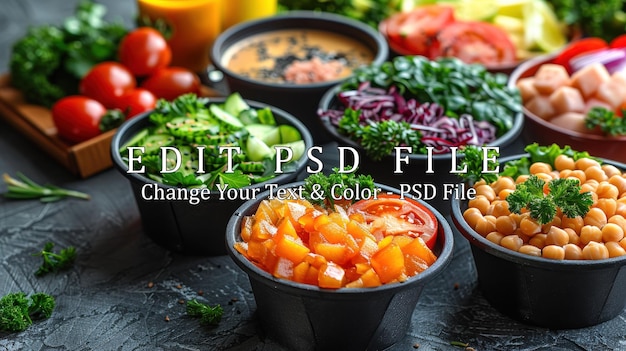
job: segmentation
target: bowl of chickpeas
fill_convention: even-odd
[[[487,182],[482,180],[472,184],[477,194],[470,200],[452,199],[451,214],[453,224],[470,244],[481,292],[491,305],[504,314],[525,323],[553,329],[581,328],[598,324],[616,317],[626,306],[626,208],[626,165],[608,160],[590,157],[574,157],[562,154],[550,162],[533,160],[529,154],[523,154],[499,159],[501,167],[511,161],[528,160],[526,172],[512,176],[500,174],[495,181]],[[538,193],[535,200],[529,195],[534,187]],[[520,199],[527,204],[520,207]]]

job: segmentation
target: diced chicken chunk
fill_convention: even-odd
[[[594,95],[602,84],[610,80],[610,74],[602,63],[595,63],[584,67],[571,76],[571,85],[579,90],[585,99]]]
[[[554,109],[555,114],[562,114],[568,112],[583,112],[585,108],[585,103],[580,91],[572,87],[566,86],[561,86],[550,95],[549,100]]]
[[[519,90],[521,97],[523,102],[529,101],[535,96],[539,94],[534,85],[535,81],[534,77],[527,77],[519,79],[516,85]]]
[[[540,67],[534,77],[534,86],[537,91],[542,94],[548,95],[555,91],[558,87],[570,85],[570,77],[565,67],[555,64],[542,64]]]
[[[543,119],[547,120],[554,116],[555,112],[553,107],[550,101],[548,96],[541,95],[537,95],[529,101],[524,105],[530,112]]]

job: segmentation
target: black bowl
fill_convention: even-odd
[[[324,12],[300,11],[293,11],[271,17],[245,22],[230,28],[224,32],[216,39],[211,52],[211,59],[214,66],[223,73],[230,91],[239,91],[244,98],[258,101],[262,101],[290,112],[305,124],[313,136],[316,145],[320,145],[331,140],[319,122],[316,112],[318,103],[323,94],[340,80],[306,84],[271,83],[251,79],[235,73],[224,66],[222,59],[225,51],[242,40],[257,34],[284,29],[316,29],[335,33],[339,33],[362,42],[374,53],[374,63],[382,63],[387,59],[389,50],[386,42],[382,35],[372,28],[358,21],[342,16]]]
[[[129,180],[140,212],[144,231],[150,238],[158,244],[170,250],[187,254],[200,255],[225,255],[224,233],[229,219],[238,207],[246,201],[243,196],[230,200],[226,199],[220,200],[218,191],[210,191],[210,198],[206,200],[201,200],[196,204],[192,204],[188,201],[146,200],[142,195],[142,188],[148,184],[154,184],[161,189],[173,188],[172,186],[161,184],[139,173],[128,173],[128,166],[122,159],[119,151],[121,147],[137,133],[144,128],[150,126],[149,111],[124,123],[116,132],[111,143],[111,154],[114,166]],[[312,137],[307,128],[297,119],[285,111],[262,103],[246,100],[251,107],[256,109],[270,107],[278,124],[288,124],[298,128],[307,149],[312,146]],[[244,188],[262,192],[268,184],[284,184],[295,181],[297,177],[304,169],[309,161],[303,156],[297,163],[297,172],[283,173],[266,182],[252,185]],[[225,98],[211,98],[209,103],[223,103]]]
[[[611,319],[620,314],[626,306],[626,256],[617,257],[603,260],[556,260],[528,255],[507,249],[488,240],[474,230],[463,218],[463,213],[467,207],[467,201],[452,199],[452,221],[461,234],[469,241],[478,276],[480,290],[491,305],[504,314],[522,322],[547,328],[558,329],[581,328],[595,325]],[[529,155],[517,155],[500,159],[502,163]],[[602,160],[621,169],[626,169],[626,165]]]
[[[227,251],[237,265],[248,275],[256,301],[258,317],[264,332],[270,337],[291,350],[383,350],[405,337],[423,287],[447,266],[452,258],[453,236],[451,228],[443,216],[431,206],[422,201],[417,200],[434,213],[438,221],[439,229],[436,246],[433,250],[438,257],[437,261],[425,271],[401,283],[388,284],[373,288],[344,288],[333,290],[276,278],[269,273],[259,268],[234,249],[235,242],[241,241],[240,230],[243,217],[254,214],[261,200],[269,196],[269,191],[262,194],[255,200],[248,201],[237,210],[229,221],[226,233]],[[282,186],[286,188],[302,185],[302,181]],[[377,185],[387,190],[397,192],[397,190]]]
[[[462,154],[458,153],[457,158],[453,159],[451,154],[440,154],[432,155],[430,167],[428,155],[416,153],[408,154],[402,154],[401,157],[408,156],[408,164],[402,163],[401,168],[402,173],[395,173],[397,162],[395,156],[390,155],[378,160],[374,160],[368,157],[364,148],[356,141],[340,133],[327,117],[317,117],[321,120],[325,130],[339,145],[353,148],[358,152],[360,159],[358,173],[371,175],[375,181],[400,189],[406,188],[414,195],[426,200],[442,213],[449,214],[449,202],[451,198],[463,197],[463,187],[458,185],[460,179],[456,174],[452,173],[461,160]],[[513,146],[523,130],[524,117],[521,112],[515,116],[512,128],[494,141],[485,145],[489,147],[498,147],[501,156],[512,152]],[[319,103],[319,111],[325,111],[340,106],[336,96],[342,89],[341,84],[338,84],[324,94]]]

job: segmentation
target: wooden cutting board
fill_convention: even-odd
[[[79,177],[86,178],[111,167],[110,144],[116,130],[109,131],[89,140],[75,144],[70,143],[58,137],[56,128],[53,122],[50,110],[44,107],[27,103],[20,91],[12,87],[10,83],[10,75],[0,75],[0,118],[5,120],[58,162]],[[220,96],[217,92],[207,87],[203,87],[202,96]]]

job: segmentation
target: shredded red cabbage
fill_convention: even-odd
[[[468,114],[464,114],[457,118],[446,116],[443,107],[435,103],[425,103],[421,104],[415,99],[405,99],[394,85],[387,90],[370,86],[369,81],[360,84],[357,90],[342,91],[336,96],[345,109],[349,108],[360,111],[359,121],[363,125],[384,120],[404,121],[410,124],[412,128],[420,131],[422,135],[422,144],[434,147],[433,152],[438,154],[450,152],[450,147],[458,147],[466,145],[474,145],[481,146],[496,139],[496,127],[486,121],[478,121]],[[324,111],[320,111],[320,116],[327,117],[332,124],[337,126],[344,114],[344,109],[331,109]]]

